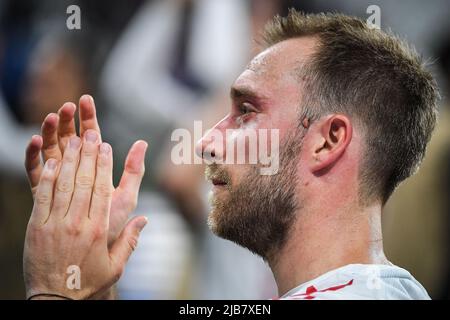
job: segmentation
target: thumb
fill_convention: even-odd
[[[140,233],[148,222],[147,218],[144,216],[139,216],[130,220],[124,228],[121,233],[118,239],[116,240],[111,249],[110,255],[113,261],[119,269],[123,269],[130,256],[137,246],[138,240]]]

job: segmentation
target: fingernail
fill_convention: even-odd
[[[77,150],[79,147],[81,142],[79,137],[75,136],[74,136],[70,138],[69,144],[72,149]]]
[[[142,230],[146,225],[148,221],[148,220],[145,216],[144,218],[139,220],[136,224],[136,225],[139,230],[139,231],[143,231]]]
[[[111,148],[109,144],[107,143],[102,143],[100,147],[100,153],[103,154],[109,154],[109,153],[111,150]]]
[[[54,159],[51,159],[47,160],[46,164],[48,169],[52,171],[55,170],[55,169],[57,165],[57,161]]]
[[[33,135],[31,139],[31,141],[37,141],[41,139],[42,138],[38,135]]]
[[[143,144],[144,142],[145,148],[144,146],[144,151],[146,151],[148,147],[148,143],[147,142],[142,140]]]
[[[85,137],[86,135],[86,141],[89,142],[95,143],[97,140],[97,136],[98,138],[97,132],[93,130],[89,130],[91,131],[87,131]]]
[[[53,118],[55,118],[56,114],[54,113],[49,113],[44,120],[45,121],[49,120]]]

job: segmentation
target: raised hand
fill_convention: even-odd
[[[27,230],[24,249],[24,274],[27,298],[45,298],[64,297],[72,299],[85,299],[100,295],[114,284],[119,278],[130,255],[137,244],[139,234],[147,222],[145,217],[137,217],[129,221],[117,239],[108,247],[108,236],[111,203],[113,194],[112,171],[113,164],[111,147],[106,143],[100,143],[99,134],[94,130],[88,130],[84,135],[83,142],[75,135],[66,141],[62,160],[49,159],[41,170],[39,183],[35,189],[34,206]],[[67,284],[68,273],[74,268],[80,271],[80,288],[73,288]]]
[[[41,130],[41,136],[37,135],[33,136],[27,148],[26,155],[25,165],[33,196],[34,197],[38,187],[43,168],[40,153],[44,162],[51,158],[57,160],[62,160],[65,148],[70,138],[76,136],[75,121],[76,105],[69,102],[63,105],[59,110],[57,114],[53,113],[48,115],[43,122]],[[127,156],[125,163],[125,168],[119,184],[117,188],[113,190],[108,238],[108,243],[111,245],[118,236],[125,224],[130,214],[136,207],[139,188],[144,172],[144,158],[147,147],[147,143],[143,141],[137,141],[132,146]],[[88,95],[85,95],[80,98],[79,105],[79,123],[80,125],[79,132],[82,139],[87,130],[93,130],[99,133],[99,142],[101,142],[101,135],[96,114],[95,104],[92,97]]]

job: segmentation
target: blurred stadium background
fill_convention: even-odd
[[[269,18],[277,13],[285,14],[290,6],[308,12],[338,11],[368,19],[368,6],[377,5],[381,10],[381,29],[389,29],[405,38],[433,63],[432,69],[439,81],[442,97],[439,124],[420,172],[402,185],[388,203],[384,214],[385,250],[391,261],[409,270],[428,290],[432,298],[447,299],[450,295],[450,249],[448,236],[450,232],[450,122],[447,98],[450,86],[450,0],[335,0],[148,0],[121,1],[55,0],[0,0],[0,299],[24,299],[22,272],[23,239],[32,203],[23,164],[25,146],[32,134],[39,133],[39,126],[47,113],[54,112],[66,101],[76,101],[84,93],[94,95],[104,139],[112,144],[115,152],[116,178],[120,177],[123,160],[132,142],[141,137],[151,143],[146,163],[147,170],[141,191],[138,213],[148,215],[150,223],[118,286],[122,299],[251,299],[267,299],[276,295],[273,278],[262,260],[229,242],[213,237],[206,227],[207,191],[201,166],[175,166],[170,163],[171,133],[174,128],[190,128],[195,120],[204,119],[204,124],[212,124],[227,113],[229,85],[257,50],[258,32]],[[67,6],[77,4],[81,11],[81,30],[69,30],[66,25]]]

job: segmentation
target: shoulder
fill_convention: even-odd
[[[294,300],[336,300],[393,299],[401,300],[406,299],[430,299],[425,289],[414,279],[410,273],[403,269],[395,266],[373,265],[350,265],[331,271],[320,277],[296,288],[292,290],[281,299]]]

